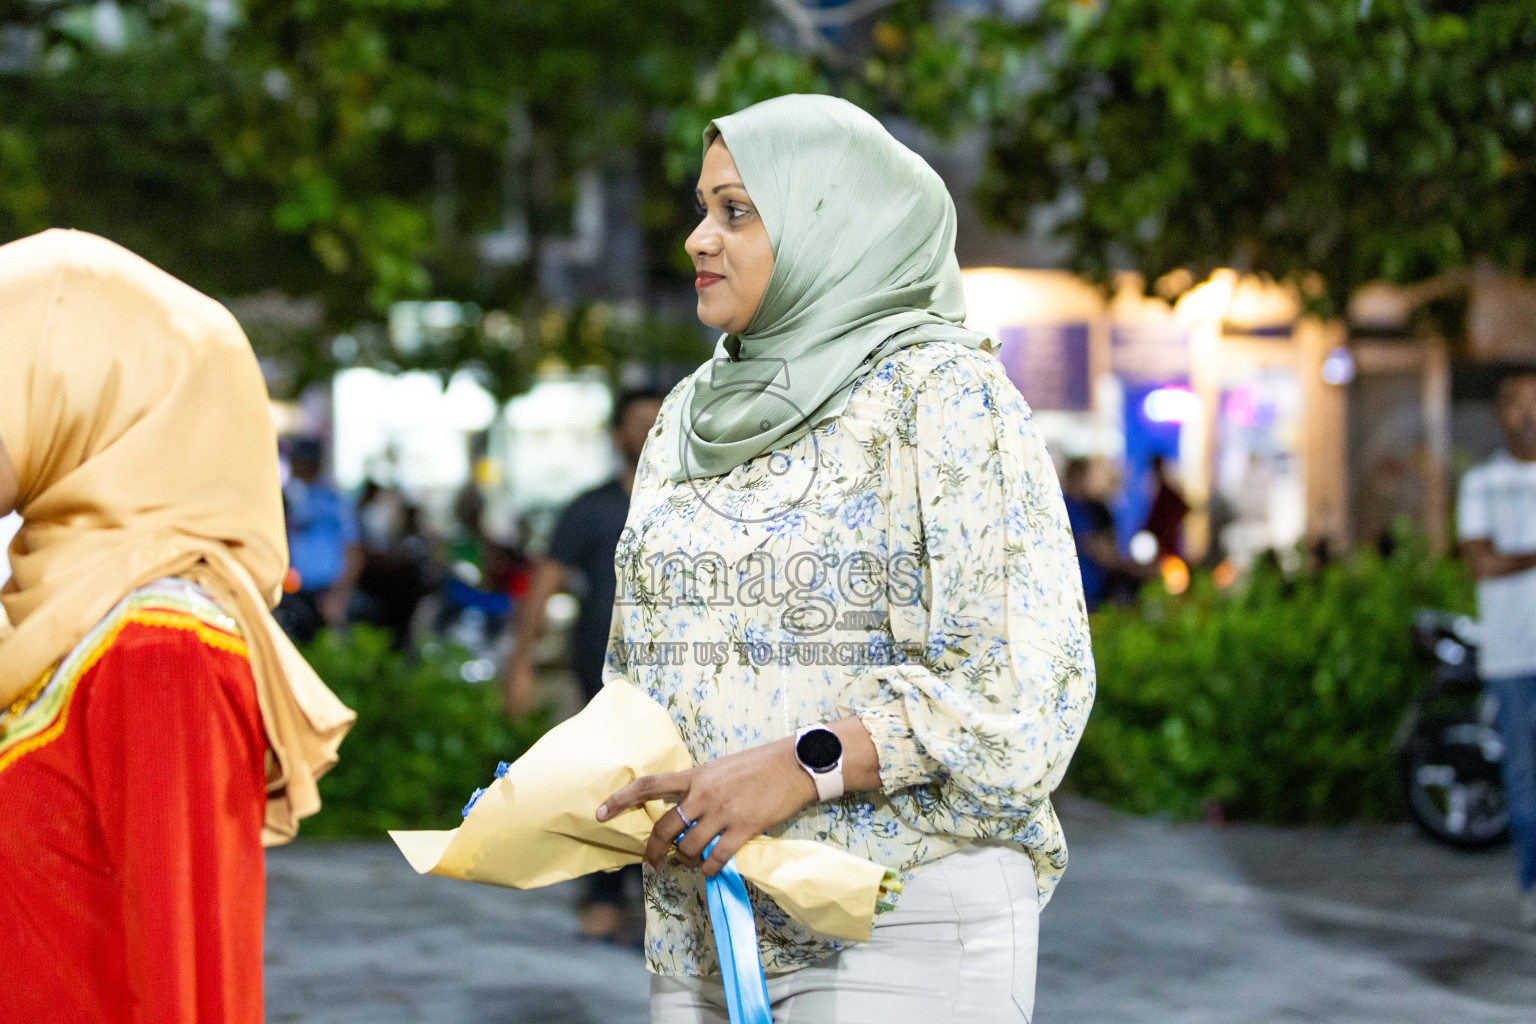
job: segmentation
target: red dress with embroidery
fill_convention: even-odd
[[[234,624],[199,589],[178,581],[161,581],[128,597],[42,682],[0,720],[0,1021],[58,1024],[260,1024],[262,1017],[263,822],[265,741],[248,655]]]

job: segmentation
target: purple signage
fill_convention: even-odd
[[[1158,384],[1187,379],[1190,371],[1190,336],[1188,326],[1172,320],[1167,322],[1140,324],[1117,324],[1112,327],[1110,335],[1111,370],[1127,384]]]
[[[1019,324],[1000,327],[998,331],[999,357],[1012,381],[1032,408],[1040,410],[1087,411],[1091,405],[1089,361],[1089,325],[1085,323],[1065,324]]]

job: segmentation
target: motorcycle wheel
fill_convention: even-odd
[[[1502,748],[1496,733],[1484,725],[1464,722],[1442,724],[1420,732],[1403,750],[1399,760],[1400,782],[1406,807],[1412,820],[1429,837],[1459,849],[1480,849],[1508,842],[1508,815],[1498,755]]]

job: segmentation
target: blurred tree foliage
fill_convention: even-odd
[[[1295,280],[1316,271],[1336,303],[1365,281],[1420,279],[1483,257],[1521,273],[1536,269],[1536,6],[1528,0],[1120,0],[1099,3],[1047,0],[1029,23],[988,28],[997,40],[1032,54],[1025,97],[987,113],[992,147],[979,201],[1001,224],[1024,225],[1038,204],[1070,197],[1057,232],[1070,243],[1075,268],[1102,276],[1118,263],[1135,265],[1150,279],[1178,267],[1202,273],[1223,263]]]
[[[665,182],[666,112],[692,94],[696,70],[756,16],[756,4],[676,0],[161,0],[97,4],[72,0],[0,0],[0,240],[54,225],[94,230],[122,242],[207,292],[228,297],[269,289],[322,299],[323,336],[378,317],[398,298],[448,297],[517,310],[526,334],[537,334],[543,311],[536,302],[543,240],[568,235],[579,173],[623,173],[677,200],[649,203],[643,225],[655,240],[675,245],[689,213],[685,195]],[[496,232],[518,257],[481,259],[481,239]],[[494,363],[496,352],[459,352]]]
[[[569,234],[582,172],[635,181],[647,272],[656,281],[685,276],[686,192],[706,119],[786,91],[837,92],[882,115],[902,115],[944,139],[978,128],[987,132],[986,169],[974,199],[996,225],[1022,230],[1045,209],[1074,269],[1103,279],[1117,267],[1139,268],[1150,283],[1168,271],[1229,265],[1308,283],[1322,308],[1371,278],[1415,279],[1483,258],[1517,271],[1536,271],[1536,0],[1039,0],[953,3],[940,0],[770,0],[722,5],[701,0],[0,0],[0,239],[54,224],[80,226],[114,237],[207,291],[228,297],[268,289],[320,299],[321,325],[261,343],[294,351],[378,317],[397,298],[448,297],[513,311],[519,332],[470,332],[426,355],[482,364],[503,388],[516,388],[543,354],[565,352],[571,339],[546,335],[538,287],[543,241]],[[303,374],[323,373],[333,360],[308,353]],[[599,349],[668,330],[619,332]],[[359,350],[380,349],[363,331]]]
[[[881,115],[908,116],[943,140],[977,126],[1021,65],[1021,54],[1000,44],[993,22],[958,18],[939,0],[855,0],[845,6],[866,12],[846,27],[833,20],[826,30],[838,43],[815,31],[786,39],[781,20],[746,27],[699,78],[691,98],[672,110],[668,173],[679,182],[699,165],[701,133],[709,120],[772,97],[791,92],[836,94]],[[835,16],[840,8],[832,3],[818,9],[794,0],[777,0],[775,9],[796,11],[809,18]]]
[[[1149,282],[1180,267],[1198,275],[1224,264],[1302,282],[1324,313],[1366,280],[1415,280],[1483,258],[1515,271],[1536,271],[1536,4],[1527,0],[1059,0],[953,4],[895,0],[873,6],[859,33],[832,49],[798,43],[764,55],[760,36],[747,30],[700,88],[681,139],[701,120],[772,93],[784,84],[842,95],[880,114],[901,113],[944,138],[978,126],[988,133],[987,166],[975,197],[983,214],[1000,227],[1025,230],[1045,207],[1072,268],[1101,280],[1117,269],[1137,268]]]

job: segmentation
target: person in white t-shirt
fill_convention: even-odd
[[[1462,481],[1458,504],[1458,530],[1464,554],[1477,581],[1482,633],[1480,672],[1498,700],[1497,725],[1505,746],[1503,766],[1512,835],[1517,852],[1520,887],[1520,918],[1523,926],[1536,929],[1536,374],[1523,374],[1503,380],[1495,407],[1507,447],[1487,462],[1468,472]]]

